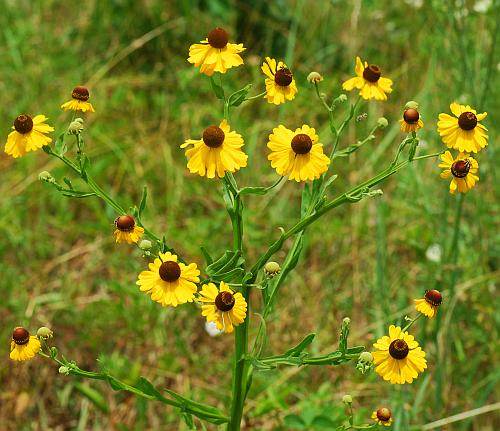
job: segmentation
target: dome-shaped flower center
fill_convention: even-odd
[[[391,418],[391,411],[387,408],[383,407],[383,408],[378,409],[376,413],[377,417],[380,421],[385,422],[389,421]]]
[[[21,327],[16,327],[13,332],[12,337],[12,338],[17,345],[23,345],[28,343],[29,341],[30,335],[28,331],[25,328]]]
[[[467,131],[471,130],[475,128],[477,124],[477,118],[475,114],[471,112],[464,112],[459,116],[458,120],[458,124],[460,128]]]
[[[293,151],[297,154],[305,154],[309,153],[312,147],[312,141],[310,137],[306,134],[299,134],[295,135],[291,142],[291,146]]]
[[[83,101],[87,101],[89,98],[89,91],[86,87],[82,86],[78,86],[73,89],[72,94],[72,98]]]
[[[468,160],[458,160],[453,163],[451,167],[451,171],[453,175],[454,176],[458,178],[462,178],[466,177],[469,172],[471,165],[470,161]]]
[[[438,306],[441,305],[442,301],[442,296],[440,292],[437,290],[433,289],[426,291],[426,292],[424,297],[427,302],[434,306]]]
[[[379,66],[372,64],[371,64],[363,70],[363,78],[368,81],[374,83],[378,81],[381,75],[381,70]]]
[[[215,126],[210,126],[204,130],[203,135],[203,140],[206,145],[211,148],[216,148],[222,145],[224,141],[225,135],[224,131],[220,127],[213,125]]]
[[[21,114],[15,119],[14,123],[14,127],[17,132],[23,134],[29,133],[33,128],[33,121],[31,117],[25,114]]]
[[[414,124],[418,122],[419,118],[419,113],[416,109],[410,108],[404,111],[404,113],[403,118],[406,123],[410,124]]]
[[[214,48],[221,49],[225,47],[227,45],[229,37],[228,33],[223,29],[218,27],[210,31],[207,37],[209,44]]]
[[[181,269],[178,263],[173,261],[166,261],[161,264],[159,270],[159,274],[161,279],[167,282],[174,282],[180,278],[181,273]]]
[[[389,353],[393,358],[398,359],[403,359],[407,356],[409,352],[409,348],[407,343],[402,339],[397,339],[392,342],[389,347]]]
[[[275,82],[277,85],[281,86],[286,87],[290,85],[293,79],[293,76],[291,72],[288,68],[283,67],[283,68],[278,69],[274,76]]]
[[[215,300],[215,304],[217,308],[221,311],[226,312],[230,310],[234,307],[235,303],[235,299],[233,294],[231,292],[227,291],[222,291],[216,296]]]
[[[129,232],[133,230],[135,226],[135,221],[133,217],[129,215],[122,215],[124,216],[120,216],[115,219],[115,225],[119,231]]]

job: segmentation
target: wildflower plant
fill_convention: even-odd
[[[341,192],[335,187],[336,169],[340,161],[369,145],[376,139],[375,133],[387,128],[388,120],[382,117],[375,121],[368,135],[355,143],[344,144],[343,140],[347,126],[368,120],[359,103],[383,103],[392,91],[393,81],[382,74],[382,67],[356,59],[355,76],[342,84],[345,91],[360,90],[347,108],[346,116],[339,119],[337,108],[349,100],[344,93],[331,98],[319,91],[323,76],[313,71],[304,82],[296,78],[284,61],[266,56],[262,64],[264,92],[250,96],[251,84],[228,95],[223,83],[223,75],[244,64],[244,44],[231,43],[229,32],[215,27],[202,42],[190,46],[188,61],[209,79],[215,97],[220,103],[220,117],[216,124],[206,124],[204,130],[178,144],[179,151],[185,150],[188,171],[220,186],[221,196],[231,223],[232,247],[213,256],[202,246],[200,257],[182,256],[171,247],[168,238],[146,226],[142,219],[147,207],[147,188],[138,204],[128,208],[113,198],[93,179],[91,162],[85,151],[85,120],[74,117],[53,142],[54,129],[43,114],[31,117],[24,113],[16,117],[4,151],[15,159],[40,148],[49,156],[59,160],[82,183],[78,188],[66,177],[61,184],[47,171],[39,177],[66,198],[100,198],[115,211],[114,234],[116,243],[137,247],[148,260],[147,267],[137,275],[137,289],[145,293],[144,301],[152,300],[162,307],[197,306],[215,335],[234,337],[234,349],[227,359],[232,362],[232,384],[220,389],[231,401],[226,411],[188,398],[167,388],[157,389],[143,376],[133,385],[124,382],[104,370],[94,372],[81,369],[76,363],[59,354],[51,329],[45,328],[32,337],[26,328],[15,328],[12,335],[10,358],[17,361],[30,360],[38,354],[57,363],[61,374],[105,381],[114,389],[126,391],[149,400],[155,400],[176,408],[189,425],[193,425],[193,417],[214,424],[226,424],[228,430],[239,430],[254,374],[283,366],[306,367],[351,365],[367,376],[372,369],[386,381],[395,384],[413,383],[434,359],[428,357],[409,329],[422,315],[431,318],[435,316],[442,301],[441,293],[435,289],[427,291],[422,299],[415,299],[417,317],[408,318],[405,328],[391,323],[387,334],[376,341],[373,352],[349,344],[350,319],[346,318],[339,324],[339,348],[322,355],[314,355],[310,348],[316,334],[304,334],[304,338],[286,351],[265,355],[266,322],[272,315],[279,295],[287,289],[287,278],[299,262],[307,229],[319,219],[342,205],[350,205],[383,194],[376,187],[410,165],[441,156],[442,178],[452,177],[451,191],[468,192],[477,182],[478,163],[463,151],[476,153],[487,146],[486,128],[478,122],[487,117],[469,107],[452,103],[450,108],[455,117],[445,114],[439,116],[438,130],[446,146],[462,152],[454,158],[449,151],[417,155],[419,129],[424,128],[418,103],[410,102],[401,111],[401,130],[405,135],[395,149],[393,158],[374,175]],[[232,114],[241,104],[265,100],[269,104],[295,103],[297,91],[315,93],[329,120],[330,133],[319,136],[320,125],[310,123],[305,119],[303,124],[278,124],[268,132],[267,157],[276,173],[275,184],[242,186],[237,179],[237,171],[253,164],[245,152],[245,130],[236,131],[231,123]],[[294,224],[280,232],[254,262],[248,258],[245,242],[247,238],[243,217],[245,200],[265,195],[285,179],[301,189],[300,214]],[[346,421],[337,430],[368,429],[392,424],[391,410],[384,406],[374,411],[371,423],[361,426],[353,424],[352,397],[344,396],[344,403],[349,409]],[[78,85],[72,92],[72,99],[60,108],[85,114],[96,112],[89,102],[89,89]],[[292,243],[281,263],[272,260],[290,239]],[[261,308],[250,299],[252,290],[261,296]],[[257,336],[251,338],[248,331],[251,325],[255,326]],[[201,267],[192,261],[205,260]]]

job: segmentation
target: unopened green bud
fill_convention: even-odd
[[[38,179],[41,181],[47,182],[52,184],[56,182],[54,177],[52,176],[50,172],[46,171],[43,171],[39,173]]]
[[[152,248],[152,242],[146,239],[142,240],[141,240],[139,244],[139,248],[143,250],[148,250]]]
[[[79,135],[83,130],[84,129],[83,124],[83,119],[81,118],[76,118],[75,120],[71,122],[66,133],[74,135]]]
[[[418,110],[419,106],[418,102],[414,101],[408,101],[405,105],[405,110],[409,109],[413,109]]]
[[[382,129],[386,128],[388,125],[388,120],[384,117],[379,117],[377,121],[377,126]]]
[[[53,331],[47,327],[43,326],[38,329],[37,334],[38,338],[44,339],[45,340],[49,339],[53,337]]]
[[[314,71],[310,73],[309,74],[307,77],[308,82],[313,83],[317,83],[322,81],[323,79],[322,75],[317,72]]]
[[[58,370],[60,374],[66,375],[66,376],[70,374],[70,368],[66,366],[60,366]]]
[[[343,321],[342,321],[344,325],[349,325],[351,323],[351,319],[348,317],[343,318]]]
[[[270,261],[272,262],[267,262],[264,267],[264,271],[266,275],[270,278],[274,277],[281,272],[281,268],[280,265],[276,262]]]
[[[340,94],[336,99],[336,101],[341,102],[343,102],[347,101],[347,95],[343,94]]]
[[[371,370],[373,366],[373,359],[374,361],[373,355],[369,352],[365,351],[360,354],[358,358],[358,363],[357,361],[356,369],[357,369],[363,374]]]
[[[353,400],[351,395],[347,394],[342,397],[342,402],[348,405],[351,404],[352,404]]]

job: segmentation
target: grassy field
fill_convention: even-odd
[[[390,162],[402,137],[398,121],[407,100],[417,100],[425,123],[420,152],[431,153],[444,149],[436,130],[437,116],[456,100],[488,112],[489,147],[479,155],[480,183],[464,197],[462,223],[455,225],[459,197],[448,194],[448,182],[440,179],[437,159],[422,160],[382,183],[383,196],[336,209],[309,229],[301,261],[284,286],[268,330],[268,354],[282,352],[311,332],[317,332],[316,353],[336,349],[340,321],[345,315],[352,319],[350,343],[368,347],[405,313],[426,289],[438,286],[446,298],[437,319],[419,321],[414,330],[428,355],[429,369],[411,385],[395,388],[373,373],[363,376],[350,365],[332,368],[281,368],[278,373],[256,373],[245,416],[246,430],[329,430],[321,418],[343,419],[342,395],[352,393],[358,418],[363,421],[382,401],[394,408],[396,431],[428,429],[467,431],[496,431],[500,426],[497,412],[472,412],[461,421],[424,428],[427,423],[498,403],[500,319],[497,286],[499,276],[497,166],[500,98],[498,37],[500,2],[471,1],[342,1],[278,0],[273,2],[208,0],[18,1],[3,0],[0,18],[0,118],[5,140],[14,118],[22,112],[44,113],[59,132],[66,128],[71,115],[59,109],[75,85],[88,84],[97,113],[87,116],[86,139],[92,174],[124,207],[138,203],[144,184],[149,188],[149,205],[142,219],[157,232],[164,232],[172,247],[202,266],[201,244],[217,255],[231,245],[231,228],[220,194],[220,183],[188,174],[181,144],[221,118],[221,106],[211,92],[210,81],[186,61],[189,45],[200,40],[216,25],[230,30],[232,40],[246,44],[245,65],[224,76],[226,86],[236,89],[253,82],[253,95],[265,89],[260,64],[266,55],[287,59],[300,89],[295,101],[276,107],[258,99],[244,104],[232,114],[232,126],[244,136],[251,166],[236,175],[242,185],[270,185],[278,178],[266,159],[268,133],[281,122],[292,129],[306,123],[316,128],[324,144],[331,142],[328,119],[305,76],[314,69],[325,76],[321,90],[333,97],[341,93],[341,82],[352,75],[356,54],[380,65],[395,85],[387,103],[362,103],[367,119],[350,127],[341,144],[342,148],[365,136],[381,114],[389,119],[389,128],[376,132],[376,140],[333,168],[339,177],[333,188],[334,196],[375,173]],[[8,362],[9,337],[14,326],[51,326],[59,351],[85,369],[96,370],[100,364],[131,384],[142,374],[155,383],[227,410],[231,384],[232,336],[209,338],[196,307],[162,308],[139,291],[134,281],[147,262],[136,249],[113,243],[114,210],[95,198],[66,200],[37,178],[46,169],[59,179],[70,173],[40,151],[17,160],[0,155],[0,269],[2,360],[0,370],[0,429],[5,430],[187,430],[173,409],[117,392],[100,382],[89,382],[59,375],[55,365],[41,359],[19,364]],[[254,262],[282,227],[290,227],[298,217],[301,186],[287,181],[267,196],[245,198],[246,260]],[[442,250],[440,261],[429,255],[429,248]],[[255,336],[258,318],[252,315],[251,337]],[[454,229],[459,229],[457,245],[452,243]]]

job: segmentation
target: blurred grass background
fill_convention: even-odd
[[[245,65],[224,76],[225,86],[236,89],[252,81],[255,95],[265,87],[259,65],[266,54],[285,59],[295,75],[300,92],[294,101],[278,108],[259,100],[246,103],[232,113],[232,126],[244,136],[251,166],[236,175],[242,185],[270,185],[277,178],[267,161],[266,137],[279,122],[292,129],[306,123],[316,127],[324,144],[331,143],[326,117],[305,77],[313,69],[325,75],[321,90],[336,97],[341,91],[341,82],[352,75],[356,54],[380,66],[395,83],[388,102],[362,104],[369,118],[346,131],[342,147],[363,138],[381,114],[391,122],[373,143],[332,167],[339,177],[333,188],[334,195],[369,177],[390,162],[401,138],[398,122],[406,100],[418,100],[425,124],[420,154],[444,149],[435,130],[437,117],[454,99],[488,112],[490,146],[479,155],[480,183],[466,196],[455,265],[449,259],[457,196],[450,196],[434,160],[421,161],[383,183],[384,196],[337,209],[310,228],[302,261],[289,277],[268,330],[268,353],[281,353],[309,332],[317,332],[316,352],[336,349],[340,321],[345,315],[352,318],[350,344],[369,346],[406,313],[411,313],[414,299],[437,284],[446,298],[437,319],[418,321],[413,330],[427,353],[429,369],[410,386],[393,387],[374,374],[362,376],[352,367],[289,369],[255,375],[245,418],[247,430],[329,430],[343,418],[342,395],[352,393],[358,420],[365,420],[382,403],[391,407],[396,416],[395,429],[498,430],[500,423],[495,411],[446,425],[424,428],[427,423],[498,402],[499,361],[498,266],[498,196],[495,192],[498,136],[499,81],[498,28],[500,20],[499,1],[327,1],[293,0],[261,1],[220,0],[2,1],[0,20],[0,116],[4,138],[18,113],[46,114],[61,132],[71,117],[59,109],[75,85],[88,84],[97,113],[87,116],[85,135],[93,175],[123,206],[138,204],[143,184],[149,187],[149,203],[143,221],[156,232],[165,232],[170,244],[191,260],[203,265],[199,245],[206,245],[214,256],[231,245],[229,221],[219,194],[220,183],[189,175],[180,145],[188,137],[198,138],[205,127],[221,120],[221,106],[211,93],[210,82],[186,61],[189,45],[200,40],[216,25],[228,29],[232,40],[246,44]],[[102,383],[79,381],[58,374],[56,365],[40,360],[15,365],[7,360],[11,328],[51,326],[60,351],[86,369],[97,369],[96,358],[111,372],[131,383],[141,374],[160,385],[227,410],[230,395],[232,337],[209,338],[196,306],[164,310],[136,289],[136,276],[148,263],[135,248],[113,244],[114,211],[96,199],[68,200],[37,179],[39,171],[49,170],[59,180],[70,173],[41,151],[17,160],[0,155],[0,228],[2,365],[0,369],[0,421],[2,430],[100,430],[187,429],[174,410],[113,391]],[[290,227],[298,217],[301,186],[289,182],[269,195],[245,199],[247,261],[254,262],[281,226]],[[442,250],[440,260],[428,250]],[[259,318],[253,316],[253,335]]]

